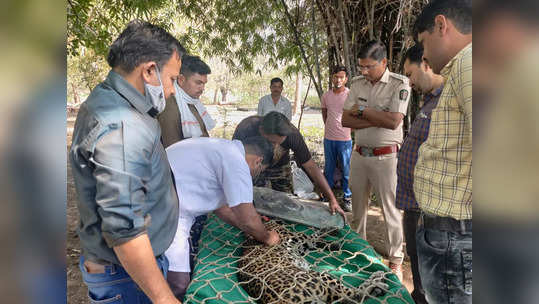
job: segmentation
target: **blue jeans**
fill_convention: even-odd
[[[428,227],[426,228],[420,219],[416,236],[416,242],[420,276],[427,300],[429,304],[448,303],[457,303],[459,304],[472,303],[472,231],[463,229],[458,231],[445,231]]]
[[[84,265],[84,257],[81,255],[79,266],[82,273],[83,282],[88,286],[88,294],[91,303],[98,304],[115,304],[119,303],[128,304],[152,304],[150,300],[132,279],[122,266],[113,264],[105,266],[105,273],[88,273]],[[166,278],[166,273],[168,269],[168,261],[163,254],[155,260]]]
[[[342,186],[343,194],[345,198],[351,197],[352,193],[349,187],[350,163],[351,156],[352,150],[352,141],[336,141],[332,140],[324,139],[324,149],[325,161],[324,174],[327,181],[330,187],[333,188],[334,182],[333,177],[336,166],[338,160],[342,165]]]

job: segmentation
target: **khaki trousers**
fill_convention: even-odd
[[[386,245],[390,263],[401,264],[404,256],[402,248],[403,242],[402,213],[396,208],[395,203],[397,180],[396,167],[397,169],[397,154],[395,153],[377,156],[364,157],[354,150],[352,154],[350,176],[350,187],[352,191],[352,208],[353,218],[351,224],[352,229],[359,233],[362,238],[366,239],[366,228],[370,193],[373,188],[378,201],[381,201],[383,213],[386,225]]]

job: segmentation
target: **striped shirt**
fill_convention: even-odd
[[[472,218],[472,45],[471,43],[463,49],[442,69],[441,74],[444,78],[444,88],[437,107],[433,110],[428,138],[419,149],[419,155],[414,174],[414,190],[417,201],[421,210],[434,215],[454,218],[459,220]]]
[[[396,207],[403,210],[418,210],[418,205],[413,190],[413,178],[414,170],[418,157],[418,150],[420,146],[427,138],[429,131],[432,110],[436,107],[443,87],[434,90],[434,93],[429,93],[424,96],[424,104],[413,123],[407,136],[404,140],[403,144],[398,153],[397,176],[398,178],[396,194]]]

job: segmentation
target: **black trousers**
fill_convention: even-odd
[[[414,289],[411,295],[414,301],[418,304],[427,303],[421,281],[418,264],[418,258],[416,246],[416,235],[417,225],[420,215],[420,211],[405,210],[403,217],[403,226],[404,236],[406,244],[406,252],[410,258]]]

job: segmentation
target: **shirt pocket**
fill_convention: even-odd
[[[384,96],[379,99],[378,108],[378,110],[386,112],[399,112],[399,107],[398,102],[394,100],[392,95],[387,95],[389,96]]]
[[[462,256],[463,279],[464,283],[464,289],[467,294],[472,294],[472,251],[470,250],[463,250],[461,254]]]
[[[79,144],[76,144],[72,147],[74,158],[78,163],[84,164],[88,162],[93,155],[95,151],[96,145],[100,137],[114,129],[116,127],[110,125],[106,126],[99,121],[94,119],[91,124],[90,130],[81,141]]]

